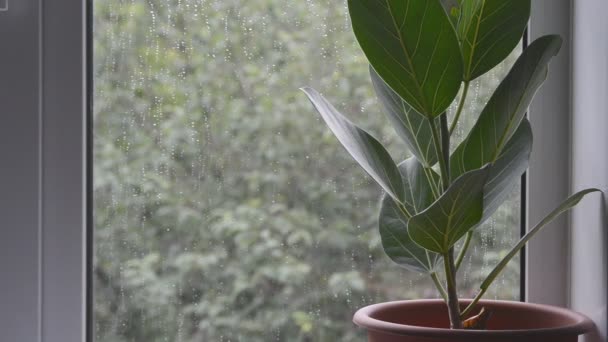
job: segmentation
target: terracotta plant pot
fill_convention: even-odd
[[[354,323],[363,328],[368,329],[369,342],[450,342],[454,341],[485,342],[576,342],[579,336],[590,331],[594,326],[590,319],[578,313],[565,309],[550,306],[517,302],[499,301],[481,301],[480,304],[493,312],[488,324],[488,329],[483,331],[467,330],[450,330],[446,305],[442,300],[416,300],[414,301],[402,301],[377,304],[363,308],[356,312],[353,319]],[[461,304],[464,308],[471,300],[462,300]]]

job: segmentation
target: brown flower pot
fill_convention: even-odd
[[[488,329],[483,331],[467,330],[449,330],[448,312],[445,303],[441,300],[416,300],[383,303],[368,306],[357,311],[352,322],[363,328],[367,329],[370,342],[451,342],[455,341],[484,342],[577,342],[578,336],[589,332],[593,329],[594,325],[590,319],[578,313],[566,309],[550,306],[517,302],[499,301],[481,301],[480,305],[492,311],[492,315],[488,323]],[[462,300],[461,304],[464,308],[471,300]]]

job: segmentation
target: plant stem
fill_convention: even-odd
[[[397,205],[404,215],[409,219],[413,216],[407,209],[403,203],[397,202],[396,201]]]
[[[467,97],[470,84],[470,81],[465,81],[464,83],[464,87],[457,111],[454,118],[449,130],[450,136],[454,131],[457,126],[458,122],[463,110],[465,102]]]
[[[456,286],[455,272],[454,265],[454,251],[452,247],[449,252],[444,255],[444,262],[445,272],[447,283],[447,287],[448,299],[447,303],[451,329],[462,329],[462,322],[460,312],[459,302],[458,297]]]
[[[424,167],[424,172],[428,182],[431,188],[432,193],[434,197],[434,199],[438,199],[440,196],[440,192],[441,192],[433,177],[431,173],[434,172],[432,169]]]
[[[451,183],[450,174],[450,162],[449,158],[450,150],[450,134],[448,129],[447,116],[447,112],[440,115],[440,133],[434,120],[430,118],[430,123],[435,147],[438,152],[441,173],[441,177],[443,192],[447,191]],[[447,288],[447,303],[450,321],[450,325],[452,329],[462,329],[462,322],[460,318],[460,310],[456,282],[454,260],[454,248],[452,247],[447,253],[443,255]]]
[[[445,289],[441,283],[436,272],[434,272],[430,274],[430,275],[435,285],[443,299],[447,302],[448,301],[448,297],[447,293]]]
[[[467,251],[470,245],[471,240],[473,236],[473,232],[469,231],[466,235],[464,244],[463,245],[456,259],[455,266],[456,271],[459,269],[463,261]]]
[[[450,182],[449,177],[449,170],[447,165],[445,156],[443,150],[441,140],[441,135],[435,122],[435,118],[428,118],[431,127],[432,133],[433,142],[436,150],[438,152],[440,169],[441,175],[441,180],[443,191],[447,190],[449,186]]]
[[[461,320],[465,319],[475,307],[479,301],[485,294],[487,288],[483,289],[480,290],[480,291],[468,306],[461,312],[460,316]]]
[[[584,196],[590,193],[601,191],[600,189],[590,188],[579,192],[571,196],[563,202],[555,209],[544,218],[525,235],[520,240],[503,259],[499,262],[482,283],[480,286],[480,291],[473,300],[462,313],[462,317],[465,317],[476,305],[486,292],[491,285],[505,268],[507,265],[521,250],[543,227],[554,219],[580,202]]]
[[[440,123],[442,150],[443,156],[447,171],[447,183],[448,187],[451,183],[450,156],[450,136],[448,128],[447,112],[440,115]],[[446,189],[447,191],[447,186]]]

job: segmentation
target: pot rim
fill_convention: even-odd
[[[595,325],[589,318],[577,312],[568,309],[546,305],[513,301],[481,300],[479,305],[508,307],[518,309],[532,309],[566,317],[574,323],[557,327],[549,328],[503,330],[468,330],[437,328],[394,323],[380,320],[371,316],[381,310],[385,310],[390,308],[424,304],[433,305],[445,302],[440,299],[423,299],[421,300],[409,300],[380,303],[367,306],[358,310],[353,317],[353,322],[360,327],[374,331],[409,336],[443,337],[447,336],[454,337],[506,337],[544,335],[581,335],[591,331]],[[472,299],[464,299],[459,302],[464,305],[470,303]]]

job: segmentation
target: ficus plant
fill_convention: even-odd
[[[457,290],[456,275],[466,254],[474,231],[497,210],[528,166],[533,143],[531,126],[525,112],[547,75],[549,62],[560,50],[562,39],[554,34],[540,37],[527,46],[491,96],[465,139],[451,152],[450,138],[463,114],[470,83],[501,63],[521,41],[530,15],[531,0],[348,0],[348,7],[354,33],[369,63],[372,84],[391,124],[413,157],[397,163],[378,140],[345,117],[314,89],[302,88],[331,130],[349,153],[384,190],[379,216],[379,229],[384,250],[388,257],[404,268],[429,275],[447,304],[451,328],[462,329],[468,318],[481,310],[477,304],[493,282],[509,262],[535,234],[560,214],[576,205],[585,195],[600,190],[588,189],[577,193],[567,199],[530,230],[494,268],[480,286],[478,295],[461,311]],[[447,110],[461,93],[452,121],[448,122]]]

